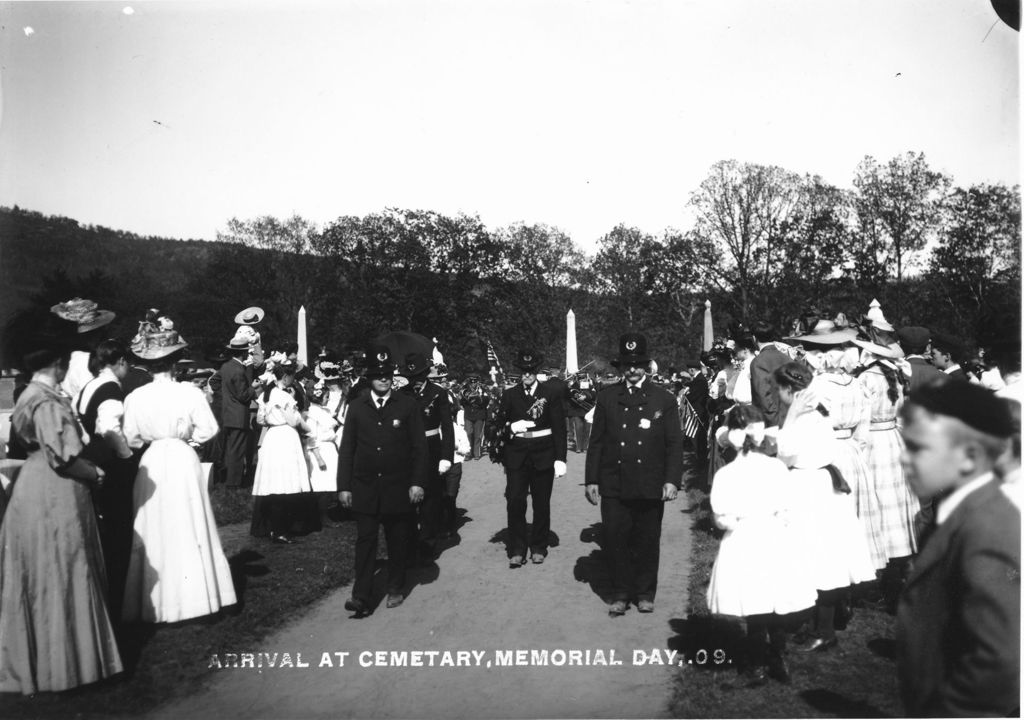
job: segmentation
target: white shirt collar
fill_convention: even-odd
[[[535,380],[533,384],[529,386],[523,386],[524,392],[528,395],[533,396],[535,393],[535,391],[539,384],[539,381]]]
[[[958,364],[953,364],[942,371],[948,374],[951,374],[961,369],[961,366]]]
[[[637,383],[633,384],[627,382],[626,385],[627,389],[631,388],[642,389],[643,385],[647,378],[646,373]]]
[[[371,390],[371,399],[374,405],[379,405],[379,400],[383,399],[385,405],[390,398],[392,392],[389,388],[389,390],[384,396],[379,396]]]
[[[936,524],[940,526],[969,495],[980,488],[993,478],[993,473],[988,472],[966,483],[958,488],[948,496],[939,502],[936,514]]]

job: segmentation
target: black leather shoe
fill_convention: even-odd
[[[801,648],[801,652],[825,652],[837,646],[838,642],[838,637],[833,637],[829,639],[816,638],[810,642],[807,646]]]
[[[769,676],[782,683],[787,684],[791,682],[791,675],[787,664],[784,658],[777,657],[770,660],[767,671]]]
[[[654,610],[654,603],[652,600],[648,600],[639,600],[637,603],[637,608],[640,613],[652,613]]]
[[[509,567],[513,569],[518,568],[525,564],[524,556],[516,555],[509,558]]]
[[[623,600],[613,601],[609,606],[608,613],[609,617],[616,617],[624,615],[626,612],[629,604]]]
[[[395,608],[400,606],[404,601],[404,596],[398,593],[394,593],[388,595],[386,603],[386,608]]]
[[[354,613],[356,618],[360,618],[368,616],[370,613],[369,607],[363,601],[353,598],[345,601],[344,606],[346,610]]]

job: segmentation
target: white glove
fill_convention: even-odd
[[[439,460],[438,471],[439,474],[443,474],[447,472],[451,467],[452,463],[445,459]]]
[[[555,477],[563,477],[566,473],[567,469],[565,461],[555,460],[554,463],[554,471]]]
[[[526,432],[535,426],[535,422],[528,420],[519,420],[511,423],[510,427],[514,435],[518,435]]]

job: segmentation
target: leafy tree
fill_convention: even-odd
[[[307,253],[312,250],[311,237],[316,229],[313,223],[293,213],[290,218],[282,220],[270,215],[260,216],[250,220],[241,220],[233,217],[228,221],[226,232],[216,232],[217,241],[240,244],[252,248],[297,253]]]
[[[929,168],[923,153],[908,152],[881,165],[868,155],[858,165],[853,183],[855,190],[853,200],[858,225],[855,264],[855,273],[862,286],[876,287],[889,277],[896,277],[897,296],[906,270],[913,265],[916,256],[939,227],[943,199],[950,183],[949,178]]]

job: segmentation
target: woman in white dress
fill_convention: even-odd
[[[173,329],[139,333],[133,341],[131,351],[147,364],[154,381],[133,391],[125,398],[124,433],[131,448],[148,447],[142,455],[133,490],[134,534],[122,612],[126,621],[173,622],[209,615],[237,602],[230,569],[222,549],[200,460],[193,448],[217,435],[218,427],[203,392],[190,383],[178,383],[173,380],[174,365],[187,345]]]
[[[276,381],[268,386],[258,401],[257,420],[268,428],[260,448],[252,494],[260,499],[257,507],[266,520],[271,542],[289,544],[293,542],[288,536],[292,511],[298,505],[292,501],[299,494],[312,492],[309,469],[299,433],[309,435],[310,429],[299,411],[295,398],[286,389],[295,381],[295,365],[279,364],[272,369]]]
[[[790,406],[778,435],[778,457],[789,467],[794,526],[802,533],[808,573],[818,594],[814,623],[816,635],[804,651],[825,651],[839,643],[835,633],[837,609],[847,607],[849,588],[855,584],[872,580],[875,576],[865,532],[856,512],[850,487],[834,464],[842,452],[830,421],[823,413],[823,404],[812,383],[811,371],[801,363],[791,362],[777,369],[774,375],[781,403]]]
[[[339,423],[331,414],[327,406],[329,395],[325,386],[321,384],[313,388],[312,399],[306,418],[309,432],[305,439],[307,460],[310,470],[310,485],[317,498],[322,524],[330,526],[336,525],[328,515],[328,509],[336,499],[337,483],[338,446],[334,443]]]
[[[738,454],[736,459],[719,469],[712,485],[710,500],[716,524],[725,531],[713,569],[707,595],[708,609],[715,614],[745,618],[747,627],[746,662],[756,681],[761,681],[766,673],[783,682],[789,682],[789,672],[784,659],[788,615],[806,610],[815,604],[816,591],[808,576],[801,539],[788,521],[788,504],[791,498],[789,472],[781,461],[764,453],[770,449],[770,441],[766,441],[763,414],[751,405],[737,405],[729,411],[718,442],[730,445]]]

